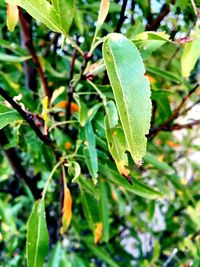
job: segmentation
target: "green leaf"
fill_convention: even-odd
[[[79,106],[80,110],[78,118],[79,122],[82,127],[84,127],[87,121],[88,117],[88,112],[86,104],[82,101],[80,97],[79,97],[77,101],[78,101]]]
[[[68,171],[69,175],[72,175],[73,176],[72,181],[72,183],[77,182],[78,179],[81,173],[81,169],[79,163],[74,161],[69,161],[68,166]]]
[[[106,136],[109,150],[113,158],[114,159],[119,172],[124,175],[126,176],[129,174],[129,170],[124,166],[128,166],[128,158],[126,153],[127,147],[127,146],[124,134],[121,128],[117,127],[116,126],[118,122],[118,116],[117,111],[115,105],[113,101],[109,101],[106,105],[106,113],[105,122]]]
[[[104,250],[103,248],[98,248],[100,247],[95,246],[88,242],[86,242],[86,244],[93,253],[95,255],[99,258],[106,262],[109,265],[107,266],[115,267],[119,267],[119,266],[116,262],[112,260],[111,256],[105,251]]]
[[[55,8],[46,0],[34,1],[36,0],[7,0],[8,3],[20,6],[21,7],[27,11],[33,18],[44,24],[50,29],[53,31],[58,32],[62,32],[62,28],[59,21]]]
[[[144,77],[145,69],[140,55],[135,45],[122,34],[109,34],[103,45],[103,55],[109,77],[113,91],[117,107],[128,147],[132,157],[136,164],[140,164],[142,158],[145,154],[147,140],[145,136],[149,132],[151,115],[151,111],[150,88],[148,79]]]
[[[95,184],[97,182],[98,172],[98,164],[96,146],[96,142],[94,133],[91,122],[89,121],[88,121],[85,126],[85,137],[86,141],[85,143],[84,154],[87,166],[92,177]]]
[[[4,128],[6,126],[10,123],[14,122],[18,120],[22,120],[21,116],[15,111],[8,111],[6,112],[0,113],[0,129]]]
[[[0,61],[13,62],[23,62],[31,58],[31,56],[20,56],[22,57],[10,55],[2,53],[0,53]]]
[[[105,119],[106,135],[109,150],[117,166],[118,170],[120,173],[121,174],[128,175],[128,171],[125,166],[128,166],[128,158],[126,153],[127,147],[125,138],[122,129],[116,127],[113,129],[110,127],[108,118],[107,115]]]
[[[59,21],[60,24],[62,28],[64,33],[67,34],[69,30],[73,20],[74,14],[74,1],[72,0],[52,0],[52,3],[57,13],[57,14]]]
[[[196,33],[196,36],[194,40],[185,44],[184,46],[183,53],[181,59],[181,69],[183,77],[188,78],[195,65],[195,64],[200,56],[200,31]]]
[[[166,162],[162,162],[158,160],[155,156],[148,152],[147,152],[144,158],[144,161],[151,164],[157,169],[162,171],[165,172],[165,173],[170,175],[175,173],[174,169],[167,164]]]
[[[130,185],[125,178],[118,173],[112,169],[111,169],[106,165],[99,164],[99,171],[108,179],[113,183],[119,186],[121,186],[128,191],[142,197],[150,199],[154,199],[162,196],[162,194],[156,190],[151,188],[145,184],[132,177],[131,178],[133,185]]]
[[[175,83],[181,83],[184,81],[179,76],[171,72],[160,69],[162,68],[152,67],[147,67],[146,69],[148,73],[157,75],[164,79],[171,81]]]
[[[106,242],[108,242],[109,238],[109,232],[110,228],[109,221],[109,203],[108,199],[106,183],[101,178],[99,182],[100,188],[100,196],[101,194],[100,201],[100,212],[101,220],[103,224],[103,237],[102,239]]]
[[[47,266],[52,267],[60,267],[59,265],[62,249],[61,244],[59,241],[54,247],[54,249],[53,249],[49,263],[49,265]]]
[[[89,226],[92,231],[94,231],[95,223],[98,222],[99,222],[99,206],[97,201],[95,197],[88,193],[83,191],[82,187],[81,189],[81,202],[83,209],[84,214]]]
[[[171,37],[164,32],[154,32],[149,31],[141,33],[140,33],[135,36],[134,40],[133,40],[136,45],[140,51],[141,55],[143,59],[144,60],[149,57],[152,53],[154,51],[166,43],[166,42],[170,42],[169,37]]]
[[[27,257],[27,263],[28,267],[43,267],[44,265],[45,259],[48,252],[48,232],[47,230],[45,214],[44,199],[39,199],[41,200],[36,201],[28,221],[27,228],[27,239],[26,243]]]

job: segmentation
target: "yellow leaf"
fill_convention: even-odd
[[[99,14],[97,22],[97,28],[100,28],[106,18],[107,15],[109,10],[110,1],[108,0],[102,0],[100,6]]]
[[[130,172],[125,166],[125,162],[123,161],[119,161],[121,162],[116,162],[118,171],[121,173],[119,174],[125,175],[127,177],[128,176]]]
[[[64,191],[64,198],[62,212],[62,228],[61,226],[60,233],[62,234],[66,231],[70,224],[72,216],[72,199],[70,191],[67,186],[65,186]]]
[[[96,223],[95,222],[94,231],[94,240],[95,244],[99,244],[98,243],[100,240],[102,236],[103,226],[104,225],[100,222]]]
[[[148,78],[149,82],[153,84],[154,83],[156,83],[156,79],[150,75],[148,74],[144,74],[144,76],[146,76]]]
[[[48,122],[48,98],[46,95],[42,100],[43,111],[42,112],[42,116],[45,122]]]
[[[16,24],[18,23],[19,17],[18,7],[15,5],[11,4],[7,4],[7,26],[9,31],[14,31]]]

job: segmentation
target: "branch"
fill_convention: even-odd
[[[32,178],[28,177],[24,168],[21,163],[21,160],[17,154],[16,149],[14,148],[3,148],[8,142],[8,140],[3,130],[0,130],[0,144],[4,150],[4,152],[8,160],[18,179],[23,179],[31,191],[35,199],[38,199],[41,195],[41,190],[37,188],[36,179],[34,179],[35,177]]]
[[[51,141],[48,136],[44,135],[35,123],[33,119],[33,115],[24,111],[19,104],[14,101],[2,87],[0,87],[0,94],[4,99],[10,103],[10,104],[21,116],[29,125],[36,134],[38,137],[44,144],[49,145],[51,144]]]
[[[36,69],[30,63],[30,61],[26,61],[23,63],[25,75],[25,87],[28,88],[34,92],[36,91],[37,85],[37,80]],[[32,31],[31,24],[32,18],[28,13],[24,13],[24,19],[26,23],[26,29],[27,27],[26,35],[32,42]],[[25,41],[25,35],[23,30],[21,26],[20,27],[21,42],[22,46],[26,48]]]
[[[176,130],[187,129],[185,128],[190,129],[194,127],[192,126],[195,126],[199,124],[200,124],[200,120],[196,120],[190,123],[184,124],[182,125],[176,124],[168,128],[162,129],[165,131],[172,131]]]
[[[82,63],[79,75],[77,79],[73,82],[72,83],[72,78],[74,77],[69,77],[71,78],[69,82],[68,88],[67,89],[68,99],[68,103],[66,113],[66,120],[68,121],[70,119],[71,113],[71,103],[73,98],[73,94],[75,89],[79,82],[83,79],[84,75],[84,72],[87,66],[88,61],[91,59],[91,55],[89,53],[85,53],[83,62]],[[75,56],[73,56],[72,59],[71,63],[70,68],[69,76],[73,76],[73,72],[75,60]],[[68,125],[66,125],[66,130],[68,130]]]
[[[190,90],[188,94],[183,98],[181,102],[170,117],[169,119],[159,126],[154,128],[150,129],[149,137],[152,139],[153,138],[157,135],[159,131],[169,131],[169,129],[174,129],[170,125],[175,119],[181,115],[180,111],[182,107],[183,107],[185,103],[189,98],[196,90],[199,86],[198,84],[191,90]],[[179,126],[180,128],[180,125]]]
[[[35,51],[32,39],[30,32],[30,26],[25,17],[21,8],[19,8],[19,19],[22,32],[23,36],[24,44],[27,49],[31,55],[34,63],[36,67],[38,73],[41,79],[44,91],[45,96],[48,96],[49,101],[51,97],[51,93],[48,87],[48,82],[45,74],[43,70],[38,57]]]
[[[150,24],[147,24],[146,29],[146,30],[150,31],[154,31],[157,30],[160,25],[161,21],[169,14],[170,10],[169,5],[165,3],[162,7],[160,11],[158,17],[153,20],[152,20]]]
[[[122,6],[120,14],[120,17],[118,21],[117,25],[115,29],[115,32],[120,32],[120,30],[124,22],[127,17],[126,15],[125,17],[125,12],[128,0],[123,0]]]

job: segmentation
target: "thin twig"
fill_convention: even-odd
[[[38,128],[33,119],[33,115],[24,111],[19,104],[14,101],[2,87],[0,87],[0,94],[4,99],[10,103],[10,104],[21,116],[29,125],[36,134],[38,137],[44,144],[49,145],[51,144],[51,141],[48,136],[44,135],[39,128]]]
[[[1,145],[7,158],[17,178],[21,179],[19,180],[23,179],[31,191],[35,199],[37,199],[39,198],[41,194],[41,190],[37,188],[37,180],[34,178],[36,177],[31,177],[27,176],[26,171],[22,165],[21,162],[21,160],[17,153],[16,149],[12,147],[10,148],[4,148],[4,146],[8,144],[8,140],[3,130],[0,130],[0,147]]]
[[[35,51],[32,39],[30,35],[29,26],[27,23],[26,18],[25,20],[23,12],[21,8],[19,8],[19,18],[21,29],[23,32],[24,40],[24,44],[31,55],[34,63],[36,67],[38,73],[41,79],[44,91],[45,96],[47,96],[50,101],[51,95],[51,93],[48,86],[48,82],[45,74],[42,68],[41,64],[37,55]]]
[[[122,6],[120,14],[120,17],[118,21],[117,25],[115,29],[115,32],[120,32],[120,30],[123,24],[127,17],[126,15],[125,17],[125,13],[128,0],[123,0]]]
[[[196,90],[199,86],[198,84],[191,90],[190,90],[188,94],[183,98],[181,102],[169,118],[169,119],[164,122],[164,123],[157,127],[150,129],[149,137],[152,139],[153,138],[157,135],[159,131],[169,131],[170,128],[171,130],[171,126],[172,122],[180,116],[180,111],[182,107],[183,107],[185,103],[189,98]]]
[[[160,11],[158,16],[153,20],[152,21],[150,24],[147,24],[146,29],[149,31],[153,31],[157,30],[160,25],[161,21],[169,14],[170,10],[170,9],[169,5],[165,3],[162,7]]]

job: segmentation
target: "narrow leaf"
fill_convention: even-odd
[[[36,0],[7,0],[7,3],[13,4],[21,7],[27,11],[32,17],[40,22],[44,23],[45,25],[53,31],[57,32],[61,32],[62,30],[55,8],[46,0],[34,1]]]
[[[151,111],[150,88],[148,79],[144,76],[145,70],[141,57],[135,45],[124,36],[120,34],[113,33],[108,36],[103,45],[103,55],[110,82],[112,87],[116,103],[129,151],[130,151],[132,157],[136,164],[140,164],[142,158],[145,154],[147,140],[145,136],[149,131],[150,125]]]
[[[131,177],[131,178],[133,185],[131,185],[124,179],[125,178],[115,171],[109,168],[108,166],[99,164],[99,171],[108,179],[113,183],[119,186],[121,186],[128,191],[135,194],[140,196],[146,198],[152,199],[157,198],[162,196],[162,194],[156,190],[139,181],[133,177]]]
[[[85,126],[85,133],[86,143],[85,141],[86,146],[84,149],[84,154],[87,166],[92,177],[95,184],[97,182],[98,172],[98,164],[96,146],[96,142],[94,133],[91,122],[89,121],[88,121]]]
[[[112,258],[103,248],[98,248],[100,247],[95,246],[88,242],[86,242],[86,244],[92,252],[95,255],[99,258],[106,262],[108,265],[109,266],[114,267],[118,267],[121,266],[117,264]]]
[[[28,221],[27,230],[27,239],[26,243],[27,257],[27,263],[28,267],[43,267],[44,265],[45,259],[48,252],[48,233],[46,223],[45,212],[44,203],[44,199],[39,199],[41,200],[36,201]]]
[[[7,26],[9,31],[14,31],[15,27],[18,22],[19,18],[19,14],[18,9],[16,5],[7,4]]]
[[[101,194],[100,201],[100,212],[101,220],[103,224],[103,228],[102,237],[103,241],[108,242],[109,238],[110,225],[109,220],[109,202],[108,198],[107,191],[106,183],[100,179],[99,183],[100,185],[100,196]]]
[[[13,62],[23,62],[31,58],[31,56],[20,56],[22,57],[18,56],[15,56],[2,53],[0,53],[0,61]]]
[[[62,226],[60,231],[62,235],[65,231],[66,231],[70,224],[72,216],[72,199],[70,191],[66,185],[64,188],[64,198],[62,212]]]

